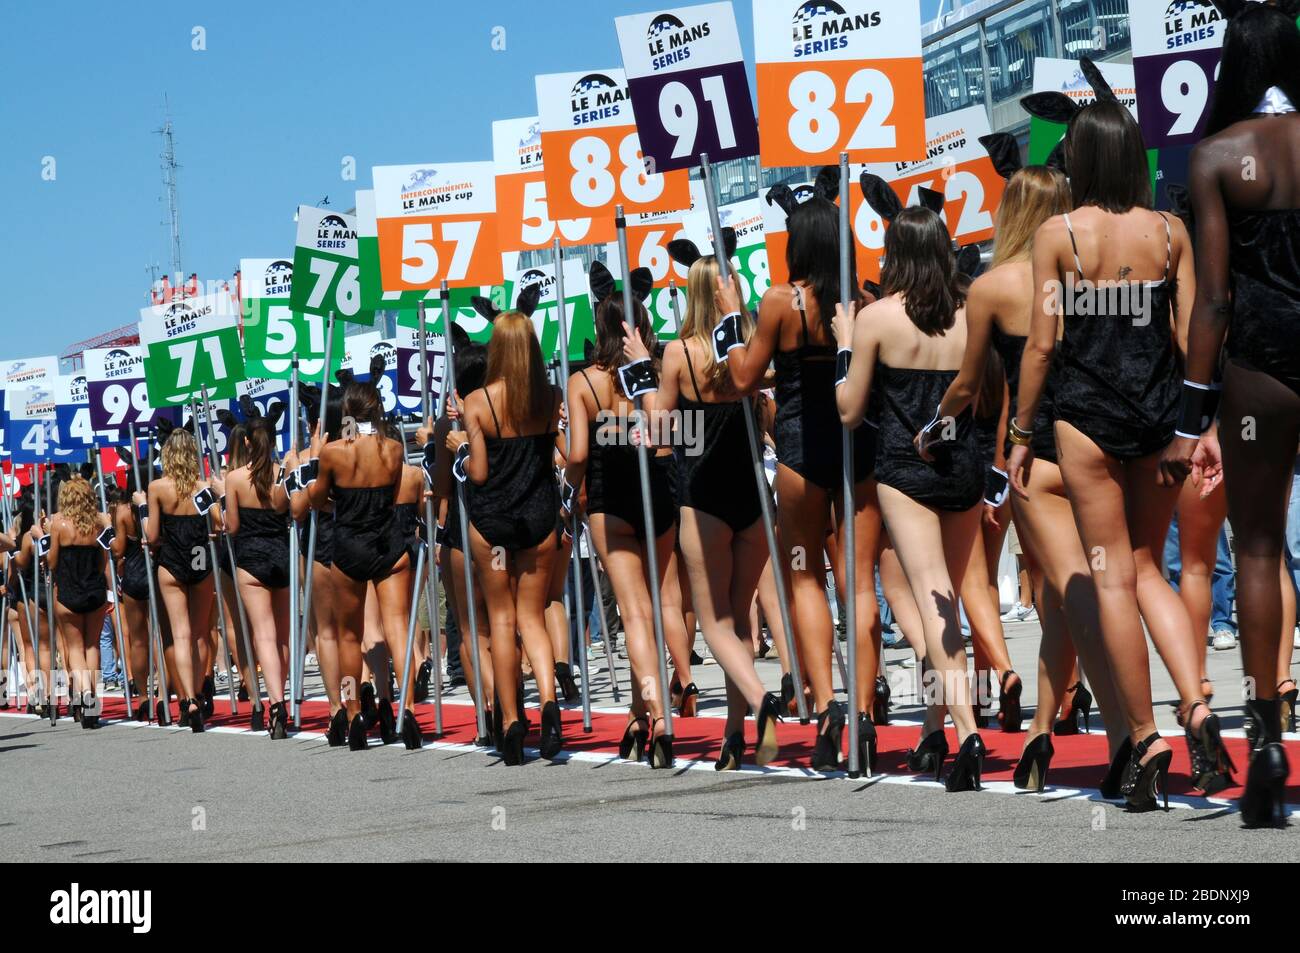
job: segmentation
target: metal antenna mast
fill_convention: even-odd
[[[173,125],[170,114],[169,102],[165,97],[165,118],[164,125],[158,132],[163,138],[164,150],[161,155],[164,186],[166,190],[169,213],[171,256],[171,268],[181,295],[184,298],[185,277],[182,271],[182,253],[178,196],[178,173],[179,166],[176,160]]]

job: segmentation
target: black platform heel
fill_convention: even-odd
[[[573,675],[571,666],[565,662],[556,662],[554,666],[554,672],[556,683],[559,687],[563,698],[566,702],[573,702],[579,698],[580,694]]]
[[[1054,752],[1050,734],[1044,733],[1034,737],[1026,746],[1013,773],[1013,782],[1016,788],[1041,793],[1046,789],[1048,771]]]
[[[270,705],[270,718],[269,733],[271,740],[287,740],[287,733],[288,715],[285,701]]]
[[[679,717],[686,718],[692,718],[697,716],[698,708],[699,689],[693,681],[687,685],[682,691],[678,709]]]
[[[643,716],[636,716],[628,722],[619,745],[619,758],[639,762],[644,756],[648,741],[649,727],[648,719]],[[642,723],[647,727],[643,730],[638,728]]]
[[[555,701],[549,701],[543,706],[541,716],[540,755],[547,760],[554,760],[561,752],[563,743],[560,711]]]
[[[1289,679],[1278,684],[1279,716],[1280,730],[1285,733],[1295,733],[1297,729],[1297,705],[1300,701],[1300,688],[1294,687],[1285,693],[1281,692],[1281,687],[1289,682],[1294,685],[1294,681]]]
[[[1006,733],[1020,733],[1023,720],[1021,702],[1021,698],[1023,690],[1023,681],[1014,670],[1008,669],[1003,674],[1000,680],[1000,691],[998,720],[1002,731]],[[1018,681],[1009,690],[1006,683],[1011,676],[1015,676]]]
[[[408,708],[404,711],[400,736],[406,750],[418,750],[422,748],[423,741],[420,727],[412,710]]]
[[[81,723],[83,707],[81,704],[72,704],[70,707],[71,716],[74,723]]]
[[[368,749],[368,727],[366,718],[363,714],[359,713],[353,717],[349,726],[347,740],[349,749],[353,751],[360,751]]]
[[[790,715],[797,715],[797,705],[795,702],[795,695],[791,673],[782,674],[780,692],[780,703],[783,710]]]
[[[875,699],[872,705],[871,720],[875,725],[884,726],[889,724],[889,717],[891,690],[888,681],[883,674],[876,677],[875,692]]]
[[[972,733],[963,743],[955,759],[951,770],[945,782],[946,792],[953,793],[973,790],[980,792],[983,761],[986,754],[986,749],[978,733]]]
[[[843,707],[833,700],[817,718],[817,733],[815,746],[810,765],[813,771],[835,771],[841,768],[841,738],[846,719]]]
[[[522,765],[524,761],[524,742],[526,734],[526,726],[523,721],[515,720],[504,734],[500,747],[500,751],[505,765],[510,766]]]
[[[652,729],[649,748],[647,755],[647,761],[652,769],[671,769],[674,765],[673,745],[671,736],[664,734],[654,735],[652,722]],[[654,723],[665,722],[664,718],[658,718]]]
[[[327,734],[327,741],[330,747],[340,747],[347,743],[348,729],[347,713],[345,708],[341,708],[332,716]]]
[[[149,704],[146,698],[137,707],[133,716],[133,720],[143,722],[148,720],[149,710]]]
[[[1239,802],[1243,826],[1248,828],[1283,827],[1287,824],[1284,802],[1286,781],[1289,773],[1288,759],[1280,738],[1282,719],[1280,700],[1256,701],[1247,702],[1247,717],[1252,729],[1247,733],[1252,737],[1251,756],[1244,790]]]
[[[1107,772],[1098,786],[1099,793],[1104,800],[1118,800],[1123,798],[1122,790],[1125,773],[1134,748],[1130,739],[1126,737],[1112,759]]]
[[[1206,703],[1196,701],[1189,711],[1185,735],[1191,763],[1193,787],[1210,797],[1233,783],[1232,771],[1235,767],[1222,741],[1220,721],[1217,715],[1211,712],[1201,723],[1198,737],[1190,729],[1191,713]]]
[[[391,703],[387,698],[382,698],[375,704],[376,718],[379,728],[381,741],[385,746],[397,742],[396,722]]]
[[[204,718],[211,718],[215,711],[215,682],[213,676],[209,674],[203,681],[201,691],[201,704]]]
[[[429,694],[431,678],[433,671],[432,660],[426,659],[418,668],[413,694],[414,700],[418,703],[426,701]]]
[[[1070,710],[1065,718],[1055,724],[1052,733],[1057,736],[1064,736],[1075,735],[1079,733],[1079,720],[1082,720],[1084,732],[1090,732],[1090,709],[1093,701],[1093,697],[1081,681],[1066,690],[1073,693]]]
[[[362,684],[359,693],[360,713],[365,719],[368,725],[374,722],[376,715],[375,689],[373,683],[367,681]]]
[[[780,704],[775,694],[769,693],[764,696],[756,717],[757,726],[756,731],[755,764],[763,767],[774,760],[779,751],[779,743],[775,724],[782,721]],[[743,754],[743,735],[741,735],[742,741],[741,749]]]
[[[190,728],[193,733],[202,733],[204,730],[204,719],[202,703],[200,699],[189,699],[185,701],[187,706],[192,705],[196,710],[189,713],[189,719],[188,723]]]
[[[943,764],[949,752],[948,742],[944,730],[940,729],[925,735],[917,749],[909,749],[906,755],[906,763],[910,771],[917,774],[933,774],[936,781],[940,780]]]
[[[473,743],[476,747],[489,748],[494,747],[494,732],[493,728],[496,716],[492,709],[487,709],[484,713],[484,731],[482,735],[476,736]],[[478,727],[477,710],[475,711],[475,731],[478,732]]]
[[[255,732],[266,730],[266,706],[262,705],[253,709],[250,715],[250,729]]]
[[[876,762],[878,739],[876,729],[870,717],[864,713],[860,713],[858,724],[858,763],[860,771],[868,778],[873,777],[874,766]]]
[[[726,738],[717,761],[714,766],[715,771],[736,771],[742,767],[746,745],[743,733],[737,732]]]
[[[1159,741],[1161,736],[1157,733],[1153,733],[1133,747],[1123,785],[1121,789],[1129,811],[1137,813],[1155,810],[1158,806],[1158,799],[1162,800],[1164,809],[1168,811],[1167,778],[1173,751],[1167,750],[1151,757],[1144,765],[1141,761],[1155,742]]]

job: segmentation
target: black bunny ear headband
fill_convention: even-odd
[[[677,239],[668,243],[667,250],[670,257],[676,262],[689,269],[696,261],[705,256],[701,253],[694,242],[686,239]],[[729,227],[722,227],[723,242],[728,260],[735,254],[737,246],[737,238],[735,230]]]
[[[541,298],[542,290],[541,284],[535,282],[528,285],[521,290],[516,302],[516,309],[527,317],[531,317],[535,311]],[[504,312],[495,306],[489,298],[475,295],[471,300],[472,305],[477,313],[491,323]]]
[[[615,280],[606,266],[601,261],[593,261],[588,273],[592,296],[598,303],[614,295],[617,289]],[[650,269],[642,267],[631,270],[630,285],[632,293],[638,300],[644,303],[648,299],[653,288],[653,277]]]
[[[1033,93],[1021,99],[1021,105],[1031,116],[1055,123],[1068,125],[1085,107],[1061,91]],[[1092,88],[1098,102],[1119,102],[1119,99],[1094,62],[1085,56],[1078,61],[1082,72]],[[1066,172],[1064,156],[1065,139],[1061,139],[1044,163],[1047,167]]]
[[[839,167],[827,165],[820,170],[810,190],[801,190],[802,196],[798,194],[787,184],[779,184],[769,189],[766,199],[769,205],[776,205],[788,216],[805,201],[814,197],[821,198],[833,203],[838,200],[840,183]]]

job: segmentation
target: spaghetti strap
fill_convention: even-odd
[[[685,354],[692,385],[698,403],[703,403],[703,399],[697,384],[690,355],[690,350],[686,341],[681,341],[682,347]]]
[[[1165,220],[1167,247],[1167,257],[1165,273],[1165,279],[1168,280],[1172,266],[1172,238],[1171,227],[1168,219],[1162,212],[1162,216]]]
[[[805,308],[801,307],[798,310],[800,315],[802,330],[802,346],[805,347],[809,346],[809,338],[806,319],[806,312]]]
[[[488,388],[485,386],[483,390],[488,403],[497,432],[497,438],[500,439],[502,435],[500,425],[491,400]]]
[[[586,372],[585,368],[579,371],[580,373],[592,393],[593,398],[596,402],[598,410],[604,410],[598,395]]]
[[[1082,281],[1085,277],[1080,261],[1075,234],[1072,227],[1069,214],[1065,212],[1064,219],[1071,242],[1076,269],[1076,273]]]
[[[537,436],[547,436],[550,432],[550,423],[554,416],[557,402],[556,389],[551,388],[552,403],[549,412],[544,422],[543,427]]]

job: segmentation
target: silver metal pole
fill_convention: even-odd
[[[853,432],[845,425],[842,430],[843,523],[843,542],[841,553],[844,567],[846,623],[847,687],[849,716],[848,721],[848,773],[850,778],[860,777],[858,708],[856,659],[857,655],[855,485],[853,448]],[[853,239],[850,224],[849,158],[846,151],[840,155],[840,177],[839,182],[840,297],[842,305],[847,312],[853,299],[852,272]]]
[[[663,626],[662,608],[656,544],[657,540],[650,489],[649,453],[644,439],[637,443],[637,454],[640,478],[649,580],[660,682],[659,691],[665,725],[665,735],[670,752],[673,738],[673,718],[671,702],[668,692],[667,654]],[[622,272],[622,295],[625,323],[635,334],[635,316],[631,286],[624,207],[620,203],[615,210],[618,247]],[[638,423],[645,424],[644,399],[639,396],[633,399]]]
[[[314,508],[310,510],[307,552],[306,557],[306,579],[302,599],[301,618],[294,616],[294,623],[298,630],[298,643],[303,649],[303,658],[299,669],[305,671],[305,649],[310,622],[313,596],[315,555],[318,531],[318,512]],[[323,427],[326,416],[326,407],[328,402],[334,320],[334,311],[327,313],[324,340],[325,345],[321,384],[321,402],[317,425]],[[293,421],[292,447],[299,447],[298,418],[295,414]],[[293,387],[293,400],[297,401],[297,386]],[[295,719],[295,728],[300,728],[300,721]],[[306,439],[310,444],[311,436],[309,431]],[[326,436],[322,430],[322,440]]]
[[[208,543],[211,569],[213,577],[217,609],[218,627],[228,671],[234,671],[232,656],[229,646],[227,624],[216,544],[209,535]],[[204,469],[204,441],[194,399],[191,395],[190,402],[191,415],[195,425],[196,448],[199,473],[202,474]],[[208,419],[208,445],[211,449],[212,471],[214,475],[219,475],[220,471],[218,455],[211,437],[211,423]],[[237,694],[233,677],[229,682],[231,715],[238,713]],[[210,411],[205,387],[201,393],[206,413]],[[206,639],[208,633],[196,633],[197,637]],[[210,675],[210,670],[205,676]]]
[[[418,617],[419,600],[422,594],[425,574],[426,547],[419,547],[413,580],[413,593],[408,623],[404,665],[402,670],[399,697],[399,708],[396,724],[397,735],[401,736],[405,715],[409,701],[409,692],[412,681],[411,670],[414,653],[415,629]]]
[[[572,420],[567,413],[567,389],[570,376],[569,349],[563,270],[563,255],[560,238],[556,237],[553,246],[553,258],[557,295],[557,311],[562,379],[561,390],[566,409],[566,419]],[[579,614],[584,603],[583,598],[582,563],[579,550],[581,530],[580,520],[576,513],[570,513],[570,530],[573,541],[571,556],[576,601]],[[584,732],[591,732],[591,704],[587,652],[579,651],[579,662],[581,678],[581,696]],[[570,613],[566,606],[566,635]],[[568,586],[565,590],[566,604],[568,600]],[[580,632],[580,626],[574,626]]]
[[[602,595],[599,587],[598,564],[593,537],[589,527],[584,523],[589,544],[588,554],[595,600],[600,605],[599,622],[615,704],[621,703],[621,693],[619,689],[614,655]]]
[[[112,553],[110,550],[107,557],[110,573],[110,579],[114,594],[114,607],[118,636],[119,656],[123,673],[123,686],[124,700],[127,714],[125,720],[130,720],[133,710],[132,697],[130,689],[130,670],[128,657],[126,653],[126,632],[122,617],[121,604],[122,594]],[[108,514],[101,455],[96,447],[89,451],[94,461],[98,481],[100,505],[103,511]]]
[[[299,642],[305,643],[305,629],[300,623],[301,595],[299,589],[299,564],[300,548],[296,525],[290,515],[288,521],[289,549],[289,630],[288,634],[290,669],[290,713],[295,729],[301,729],[301,715],[299,701],[303,679],[304,656],[299,650]],[[296,351],[291,354],[291,377],[289,401],[290,437],[290,452],[296,452],[298,444],[297,437],[299,359]]]
[[[487,718],[480,659],[474,588],[473,565],[470,540],[469,520],[466,503],[464,486],[456,480],[456,500],[448,505],[458,505],[465,569],[465,591],[470,634],[462,633],[462,639],[470,638],[473,673],[477,706],[476,714],[478,739],[488,737],[489,726]],[[451,401],[456,391],[456,387],[451,305],[448,282],[442,281],[440,291],[443,321],[445,357],[445,398]],[[457,431],[462,427],[458,418],[452,425]],[[421,301],[419,308],[423,326],[424,305]]]
[[[151,628],[149,638],[150,649],[149,656],[151,669],[155,664],[162,704],[166,717],[165,722],[170,724],[169,697],[165,660],[165,650],[157,605],[158,601],[152,555],[142,520],[140,526],[141,539],[140,544],[145,558]],[[141,479],[136,436],[135,423],[130,423],[129,430],[132,446],[132,457],[137,489],[143,492],[145,485]],[[150,716],[162,724],[165,720],[158,717],[157,696],[153,695],[152,679],[154,674],[151,670],[150,677],[151,707]],[[153,441],[149,439],[147,459],[148,469],[152,477]]]
[[[59,669],[55,663],[58,645],[54,615],[53,575],[49,570],[47,558],[45,574],[46,606],[46,621],[52,659],[51,674],[49,717],[51,725],[57,721],[57,691],[54,684],[56,680],[53,673]],[[52,522],[54,512],[52,490],[52,466],[47,458],[45,469],[46,518]],[[71,682],[69,678],[68,691],[69,702],[71,705]],[[59,659],[60,664],[66,663],[67,659]]]

